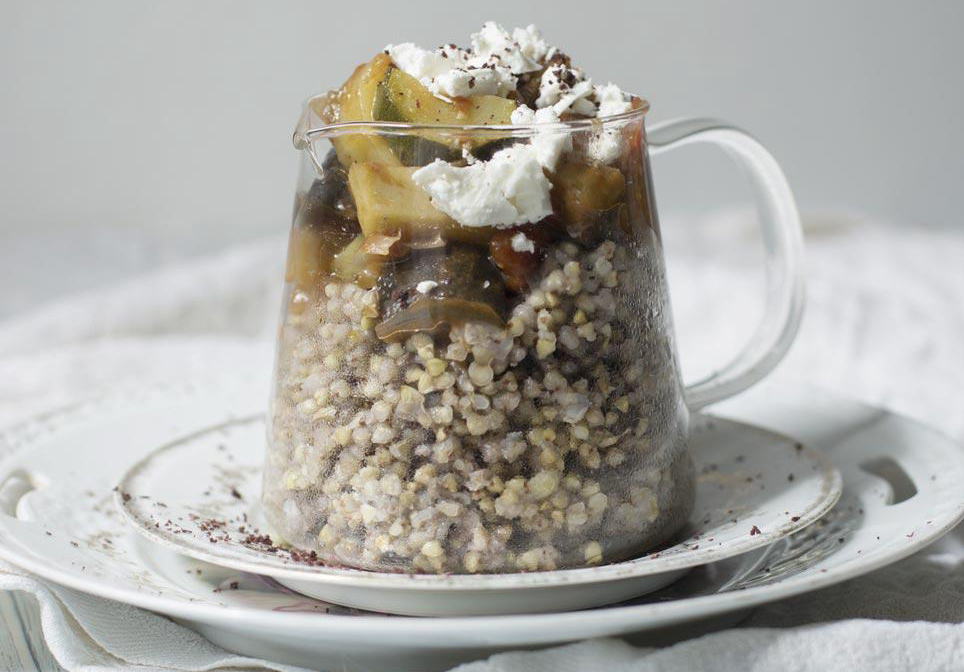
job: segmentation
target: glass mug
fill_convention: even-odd
[[[679,120],[645,130],[646,103],[636,98],[633,110],[611,118],[525,126],[442,126],[381,122],[329,123],[327,96],[309,100],[293,138],[303,157],[296,198],[270,412],[262,498],[263,512],[274,536],[334,564],[380,571],[436,573],[497,573],[571,568],[629,559],[666,542],[685,525],[694,501],[694,474],[687,443],[690,412],[743,390],[764,377],[782,358],[796,333],[802,309],[801,230],[791,191],[777,163],[757,141],[732,126],[706,120]],[[747,169],[758,201],[767,257],[766,312],[761,324],[738,356],[706,379],[687,386],[680,379],[648,156],[693,143],[719,145]],[[482,161],[500,149],[542,133],[559,135],[573,149],[550,176],[553,215],[538,223],[511,229],[461,226],[435,207],[410,175],[437,158],[457,162],[470,153]],[[588,147],[606,141],[618,157],[606,164],[592,162]]]

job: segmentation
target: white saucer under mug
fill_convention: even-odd
[[[160,448],[134,464],[118,483],[114,500],[133,526],[149,540],[201,561],[270,577],[300,593],[326,601],[371,611],[422,616],[464,616],[567,611],[614,603],[657,590],[679,578],[688,569],[764,547],[820,519],[839,499],[842,487],[840,474],[823,455],[788,437],[740,423],[705,416],[694,419],[691,446],[697,473],[696,502],[689,526],[678,542],[631,561],[577,569],[525,573],[441,575],[374,572],[304,563],[282,549],[251,542],[266,530],[256,527],[265,431],[261,415],[209,427]]]

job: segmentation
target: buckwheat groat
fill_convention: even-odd
[[[410,45],[393,45],[357,70],[341,90],[325,99],[325,120],[479,125],[534,124],[539,131],[520,138],[424,131],[405,136],[363,132],[340,134],[298,200],[289,253],[287,302],[280,333],[262,503],[274,534],[331,562],[377,570],[427,572],[510,572],[573,567],[621,559],[661,542],[684,522],[692,502],[692,472],[685,448],[686,418],[673,351],[659,241],[642,164],[640,125],[560,127],[558,121],[629,113],[639,104],[611,85],[596,88],[532,27],[510,33],[491,23],[473,37],[471,51],[448,46],[429,52]]]

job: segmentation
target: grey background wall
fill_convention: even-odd
[[[598,80],[612,80],[651,99],[653,122],[683,115],[721,116],[754,131],[782,161],[805,213],[858,212],[910,226],[961,226],[956,195],[964,172],[964,129],[961,124],[964,2],[890,2],[875,0],[788,2],[761,0],[668,2],[506,2],[323,2],[319,1],[27,2],[5,0],[0,6],[0,234],[11,247],[50,238],[76,240],[75,254],[103,256],[102,271],[84,272],[82,283],[106,282],[113,274],[257,235],[281,231],[287,224],[296,160],[289,138],[302,98],[338,84],[353,67],[390,41],[411,40],[427,46],[466,38],[489,17],[509,26],[533,22]],[[696,213],[745,199],[740,181],[723,158],[693,148],[656,165],[658,195],[663,214]],[[3,280],[31,265],[30,255],[5,255]]]

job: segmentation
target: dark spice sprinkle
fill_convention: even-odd
[[[72,541],[70,543],[73,547],[78,548],[79,546],[78,542]]]
[[[45,531],[45,534],[48,536],[52,536],[52,533],[49,531]]]
[[[788,482],[793,482],[795,479],[795,475],[792,473],[790,473],[787,478]]]
[[[803,444],[801,443],[796,443],[794,446],[795,450],[798,452],[802,451],[803,449]]]
[[[792,522],[796,522],[800,520],[801,517],[799,516],[795,516],[791,517],[791,519]]]
[[[755,525],[753,525],[750,531],[750,535],[753,536],[757,535],[762,534],[761,530]]]
[[[912,532],[904,536],[908,537],[906,538],[911,538],[913,537],[915,533],[912,530]]]
[[[843,537],[839,537],[837,541],[842,544],[843,543],[845,542],[845,538]]]
[[[235,499],[242,500],[243,498],[241,494],[236,488],[232,487],[230,493]]]

